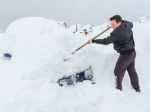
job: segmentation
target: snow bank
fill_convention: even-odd
[[[93,44],[87,46],[78,52],[73,56],[71,54],[74,50],[90,38],[94,36],[99,32],[103,30],[107,27],[106,24],[101,25],[93,27],[93,32],[86,36],[82,35],[79,33],[72,33],[72,27],[69,29],[67,29],[62,26],[57,24],[54,20],[50,20],[45,18],[37,17],[30,18],[24,18],[16,21],[9,25],[9,26],[4,34],[0,34],[0,53],[10,52],[13,56],[11,61],[7,61],[1,58],[0,63],[0,112],[21,112],[19,111],[28,112],[50,112],[48,111],[57,112],[84,112],[82,111],[90,112],[120,112],[118,111],[126,112],[146,112],[150,111],[148,100],[150,91],[149,90],[150,73],[148,65],[150,61],[149,57],[150,53],[149,46],[150,48],[150,35],[149,30],[150,22],[140,24],[136,23],[134,25],[134,36],[136,41],[137,57],[137,70],[139,74],[142,93],[140,94],[135,93],[131,88],[129,80],[127,73],[123,82],[124,88],[123,92],[118,91],[114,87],[114,79],[113,70],[118,54],[113,50],[112,45],[107,46]],[[90,65],[92,65],[96,82],[96,84],[92,85],[87,81],[81,84],[77,84],[75,87],[61,88],[59,87],[56,82],[58,78],[62,77],[62,75],[72,73],[85,68]],[[98,38],[103,38],[109,35],[110,31]],[[63,59],[72,57],[70,61],[64,62]]]

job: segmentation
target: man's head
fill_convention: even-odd
[[[112,27],[114,30],[118,28],[121,24],[122,23],[122,19],[120,15],[115,15],[110,18],[110,23]]]

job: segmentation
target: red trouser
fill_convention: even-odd
[[[115,68],[114,73],[116,77],[116,88],[122,90],[122,81],[126,71],[127,70],[130,77],[131,84],[134,89],[137,90],[139,89],[139,82],[138,75],[135,68],[135,61],[136,53],[134,50],[134,52],[127,54],[121,55],[121,53],[117,61]]]

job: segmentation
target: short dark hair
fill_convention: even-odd
[[[110,20],[110,21],[115,20],[116,20],[117,24],[118,22],[122,22],[123,21],[121,16],[119,15],[115,15],[111,17]]]

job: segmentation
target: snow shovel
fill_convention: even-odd
[[[92,40],[94,40],[107,31],[111,28],[111,26],[101,32],[91,39]],[[89,40],[88,41],[79,47],[73,52],[70,54],[74,54],[81,49],[88,44]],[[70,58],[66,59],[64,59],[64,61],[68,61]]]

